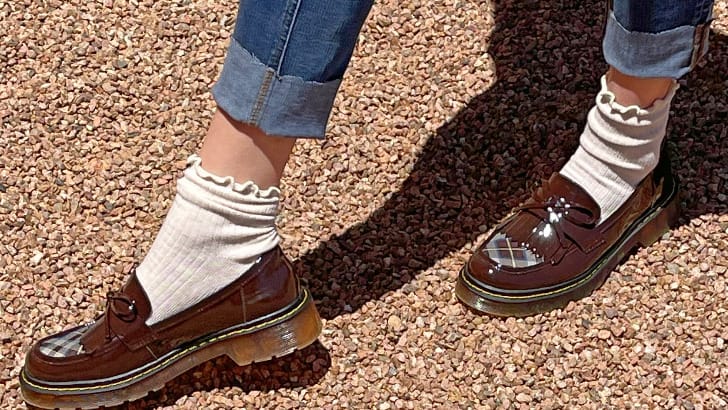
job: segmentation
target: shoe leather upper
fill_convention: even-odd
[[[131,276],[121,292],[108,294],[106,313],[92,323],[76,327],[40,340],[34,345],[26,358],[25,372],[34,379],[50,382],[73,381],[78,383],[112,377],[127,372],[137,371],[146,364],[154,361],[180,346],[206,335],[238,325],[243,325],[289,306],[297,301],[301,293],[300,287],[291,265],[278,247],[263,255],[257,263],[237,280],[213,295],[180,313],[148,327],[145,322],[151,313],[151,305],[135,275]]]
[[[533,290],[565,283],[582,274],[621,237],[634,221],[655,203],[661,194],[664,181],[661,171],[657,170],[650,174],[636,187],[635,191],[622,207],[600,224],[600,208],[585,190],[562,175],[555,173],[520,207],[498,225],[493,232],[477,249],[467,264],[467,271],[472,278],[484,285],[505,290]]]

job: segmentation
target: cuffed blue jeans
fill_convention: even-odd
[[[323,138],[333,102],[357,40],[358,34],[374,0],[240,0],[238,16],[221,75],[212,91],[217,104],[234,119],[257,126],[269,135],[317,138]],[[608,0],[603,50],[607,63],[625,74],[640,77],[663,77],[678,78],[689,72],[706,52],[713,0]]]

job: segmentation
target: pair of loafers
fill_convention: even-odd
[[[221,355],[228,355],[240,366],[282,356],[313,343],[321,331],[321,321],[309,293],[300,283],[288,259],[277,247],[263,255],[254,267],[216,294],[172,317],[150,326],[145,323],[151,313],[151,304],[134,274],[122,290],[108,295],[106,313],[94,321],[39,340],[30,350],[20,376],[21,389],[26,402],[40,408],[91,408],[116,405],[143,397],[194,366]],[[677,186],[666,159],[643,180],[629,200],[609,218],[601,222],[599,206],[583,189],[557,173],[534,192],[531,198],[501,222],[478,248],[460,272],[455,291],[461,301],[477,311],[498,316],[526,316],[562,307],[570,301],[585,297],[601,285],[612,270],[633,248],[650,245],[673,225],[678,215]]]

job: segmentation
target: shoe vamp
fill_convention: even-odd
[[[26,363],[25,371],[35,380],[50,382],[68,382],[82,384],[96,380],[112,378],[120,374],[133,373],[155,359],[147,349],[139,349],[131,352],[118,338],[114,337],[92,351],[87,351],[81,340],[87,332],[94,331],[94,325],[84,325],[47,337],[36,344],[29,354]]]
[[[499,227],[486,244],[487,249],[499,249],[499,253],[490,251],[489,255],[496,265],[500,264],[510,268],[525,268],[534,266],[549,260],[550,256],[554,255],[562,245],[556,230],[560,228],[556,225],[564,221],[552,223],[543,220],[528,212],[523,211],[507,223]],[[517,257],[521,255],[521,260]]]

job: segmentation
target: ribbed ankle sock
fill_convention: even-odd
[[[580,144],[577,150],[562,169],[560,173],[583,188],[591,195],[601,208],[601,221],[606,220],[627,201],[637,186],[656,166],[659,160],[661,145],[665,135],[671,101],[678,86],[674,82],[664,98],[656,101],[651,107],[644,109],[637,106],[622,106],[615,101],[615,95],[607,89],[607,81],[605,75],[601,80],[602,88],[596,98],[596,104],[589,113],[586,126],[580,138]]]
[[[203,170],[199,156],[191,156],[183,176],[178,182],[176,196],[156,239],[148,253],[136,270],[137,277],[151,301],[152,312],[146,323],[152,325],[178,313],[213,294],[238,278],[250,268],[261,254],[277,246],[280,240],[274,225],[281,192],[275,187],[261,190],[252,182],[236,183],[232,177],[220,177]]]

